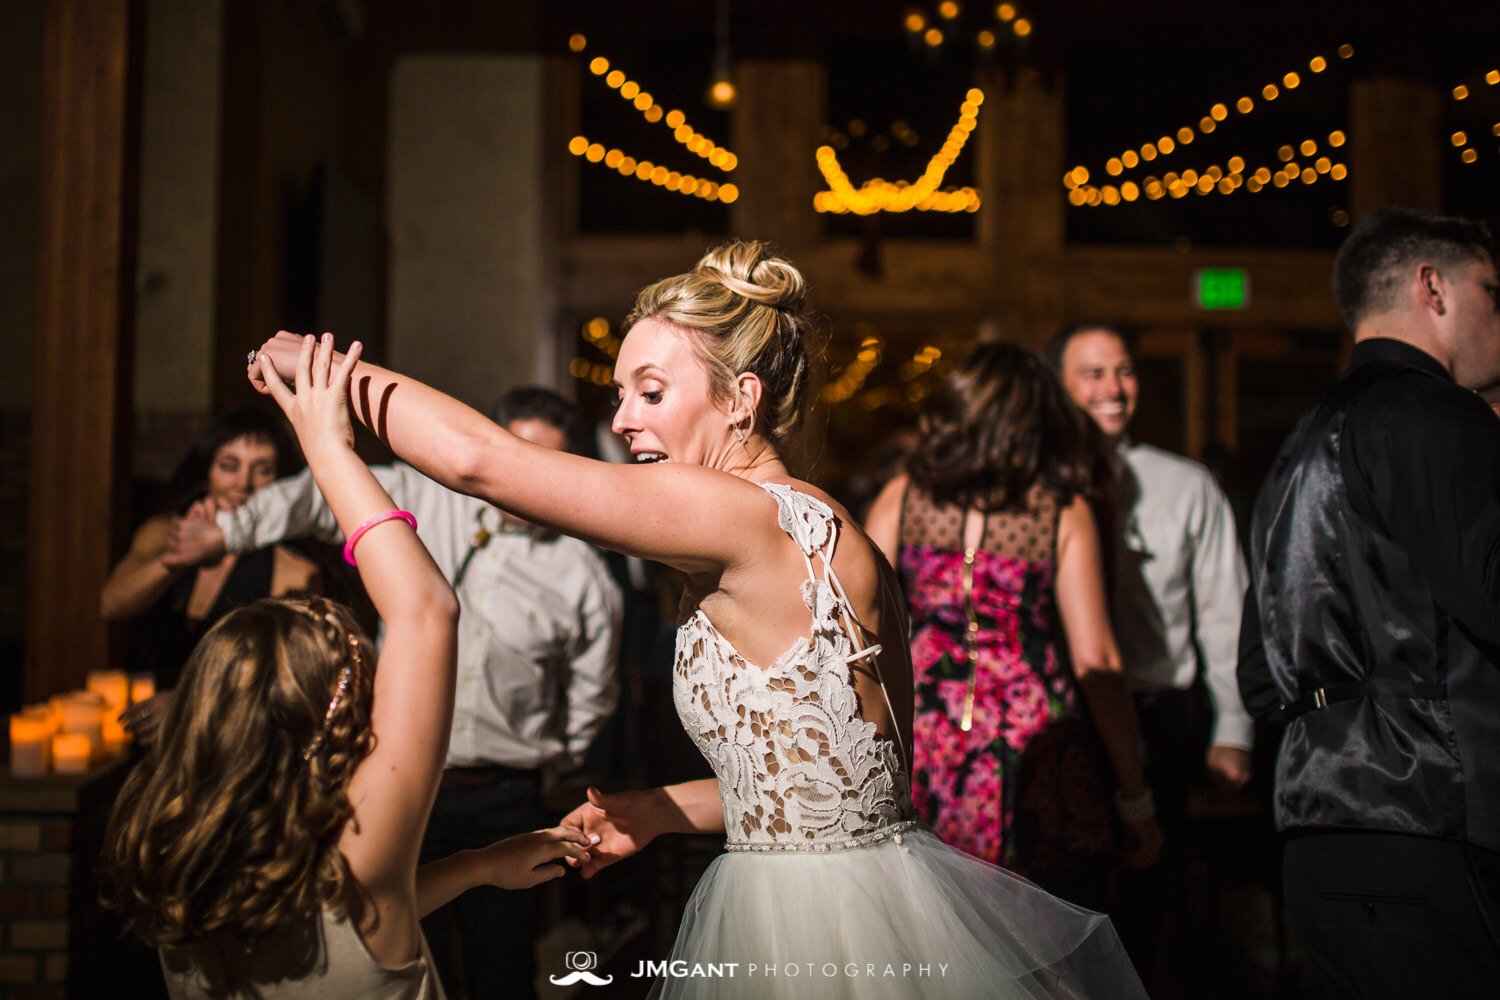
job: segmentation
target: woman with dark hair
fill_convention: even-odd
[[[258,598],[318,587],[319,579],[315,563],[283,546],[274,546],[200,566],[174,560],[168,548],[174,517],[211,520],[215,512],[239,507],[257,490],[275,480],[300,455],[280,419],[256,407],[240,407],[221,414],[196,440],[169,481],[166,505],[137,529],[129,549],[101,587],[101,614],[107,622],[133,621],[130,668],[154,675],[158,696],[134,706],[124,714],[126,723],[140,739],[152,739],[186,658],[209,627],[229,612]]]
[[[1105,904],[1114,849],[1109,784],[1099,742],[1118,789],[1114,800],[1127,832],[1124,862],[1138,867],[1153,863],[1161,838],[1139,757],[1136,727],[1107,615],[1098,538],[1089,505],[1093,459],[1088,423],[1039,355],[1018,345],[994,342],[973,350],[932,398],[908,472],[890,482],[872,507],[866,529],[902,577],[912,618],[912,654],[915,691],[913,798],[919,812],[948,844],[1016,871],[1070,900],[1098,908]]]

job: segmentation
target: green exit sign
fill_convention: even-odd
[[[1203,268],[1195,272],[1195,300],[1200,308],[1211,310],[1246,309],[1249,303],[1249,276],[1243,268]]]

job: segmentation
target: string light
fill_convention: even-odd
[[[1299,166],[1292,162],[1299,148],[1303,156],[1315,156],[1319,144],[1308,138],[1297,146],[1283,145],[1277,154],[1286,167],[1274,174],[1262,167],[1247,181],[1243,173],[1244,159],[1232,156],[1230,172],[1213,166],[1201,174],[1188,170],[1180,177],[1170,171],[1161,178],[1147,177],[1140,184],[1140,191],[1149,201],[1168,196],[1179,198],[1194,190],[1203,195],[1216,190],[1225,195],[1243,188],[1254,193],[1268,186],[1284,187],[1294,179],[1309,184],[1326,175],[1338,181],[1347,176],[1347,167],[1327,159],[1327,170]],[[1113,177],[1191,144],[1197,136],[1210,134],[1230,117],[1231,107],[1218,101],[1199,119],[1196,129],[1185,125],[1172,134],[1138,148],[1126,150],[1107,159],[1104,170]],[[1118,199],[1110,197],[1107,188],[1088,185],[1088,170],[1080,164],[1063,175],[1070,205],[1111,205],[1134,200],[1123,196],[1123,185]],[[1270,81],[1260,88],[1260,96],[1268,103],[1299,87],[1303,81],[1298,71],[1288,71],[1280,77],[1280,85]],[[1255,110],[1255,100],[1248,94],[1237,99],[1232,110],[1247,116]],[[1327,69],[1328,61],[1321,55],[1310,58],[1307,68],[1316,75]],[[1340,130],[1329,133],[1328,144],[1336,149],[1344,144],[1347,136]],[[1345,43],[1336,50],[1339,58],[1347,60],[1354,56],[1354,46]],[[1500,69],[1491,73],[1500,84]]]
[[[821,213],[869,215],[879,212],[933,211],[948,212],[976,212],[981,204],[979,193],[969,186],[950,191],[939,190],[948,169],[960,154],[977,124],[979,109],[984,100],[984,93],[976,87],[967,92],[958,121],[951,130],[943,146],[930,160],[922,175],[914,182],[872,179],[855,189],[839,162],[832,145],[821,145],[816,152],[817,165],[829,187],[814,196],[814,210]]]
[[[1461,161],[1466,164],[1472,164],[1478,161],[1479,152],[1471,146],[1469,134],[1462,129],[1451,133],[1450,144],[1458,151]],[[1472,93],[1468,85],[1459,83],[1453,87],[1451,94],[1455,101],[1465,101]],[[1491,69],[1483,75],[1484,84],[1491,86],[1500,85],[1500,69]],[[1500,121],[1491,126],[1491,134],[1500,138]]]
[[[738,157],[726,148],[716,144],[692,128],[680,110],[665,111],[655,101],[652,95],[618,68],[612,69],[609,60],[597,55],[587,64],[591,74],[603,78],[604,83],[633,105],[649,123],[664,122],[678,143],[724,173],[732,172],[738,165]],[[571,140],[568,147],[571,153],[614,170],[622,175],[707,201],[729,204],[738,200],[738,187],[731,183],[719,183],[669,169],[644,160],[638,161],[618,149],[609,149],[580,135]],[[570,50],[581,53],[587,46],[587,38],[580,33],[569,38]]]
[[[622,340],[612,334],[609,322],[601,317],[595,317],[583,324],[579,332],[582,339],[612,360],[617,359]],[[575,356],[569,363],[568,369],[571,377],[603,387],[609,386],[613,380],[613,365],[594,362],[583,356]]]
[[[862,388],[869,375],[883,360],[883,343],[878,336],[871,335],[864,338],[854,360],[840,371],[837,376],[824,387],[822,394],[824,401],[833,404],[846,401]]]
[[[634,176],[641,181],[648,181],[657,186],[712,202],[732,203],[738,199],[738,187],[730,182],[722,184],[674,171],[646,160],[638,161],[617,149],[606,150],[602,144],[589,141],[586,137],[579,135],[570,140],[568,147],[570,153],[584,158],[593,163],[600,163],[624,176]]]
[[[1187,167],[1181,174],[1169,170],[1160,177],[1148,174],[1138,186],[1128,180],[1116,188],[1112,185],[1097,186],[1089,184],[1086,167],[1076,167],[1064,175],[1064,184],[1068,189],[1068,202],[1075,206],[1112,206],[1137,200],[1142,194],[1149,200],[1159,200],[1164,197],[1179,199],[1192,192],[1201,196],[1213,193],[1228,195],[1242,189],[1254,194],[1269,186],[1283,188],[1296,181],[1306,185],[1314,184],[1325,176],[1334,181],[1344,181],[1348,175],[1347,166],[1322,156],[1313,165],[1304,165],[1289,157],[1274,173],[1264,165],[1248,173],[1245,161],[1241,156],[1231,156],[1224,167],[1212,164],[1199,171]],[[1290,154],[1292,148],[1284,145],[1281,152]]]

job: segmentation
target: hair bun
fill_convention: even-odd
[[[734,241],[711,250],[704,256],[695,269],[698,273],[713,277],[730,290],[751,301],[784,311],[797,312],[802,308],[806,293],[805,281],[799,271],[785,259],[776,255],[768,243],[761,241]]]

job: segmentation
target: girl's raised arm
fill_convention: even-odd
[[[415,938],[415,877],[418,849],[445,760],[454,697],[457,603],[453,591],[415,534],[401,519],[390,517],[395,504],[354,451],[346,399],[350,376],[361,350],[357,343],[335,368],[332,335],[317,344],[311,336],[299,341],[293,392],[278,377],[269,357],[258,359],[269,392],[291,420],[319,488],[347,538],[359,537],[353,552],[362,581],[386,627],[386,637],[375,669],[371,718],[375,746],[352,777],[348,793],[355,814],[338,842],[351,870],[374,901],[378,918],[365,941],[379,961],[404,961]]]
[[[353,370],[349,389],[354,413],[401,458],[448,488],[490,501],[523,518],[615,550],[664,562],[689,573],[717,570],[744,556],[746,545],[725,527],[766,522],[764,492],[736,477],[680,463],[629,466],[597,461],[531,444],[511,434],[461,402],[407,376],[361,361]],[[300,339],[284,331],[266,342],[257,356],[269,362],[252,369],[251,378],[261,392],[294,366]]]

